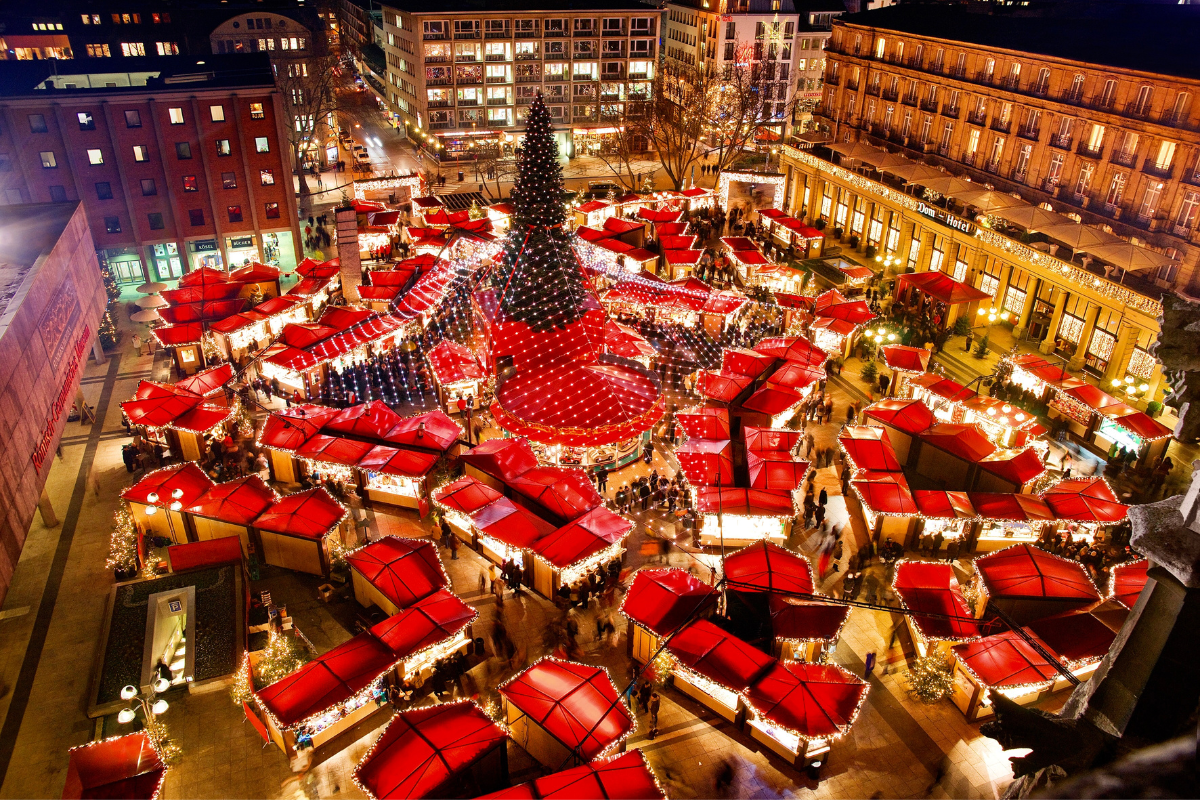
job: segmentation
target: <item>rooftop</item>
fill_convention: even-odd
[[[11,319],[10,308],[14,313],[23,295],[22,288],[40,258],[51,251],[63,233],[78,203],[46,203],[0,206],[0,337],[5,332]]]
[[[152,91],[158,92],[189,91],[218,88],[274,87],[274,78],[267,53],[190,56],[155,56],[114,59],[76,59],[72,60],[0,61],[0,97],[37,96],[41,94],[69,95],[112,94]]]
[[[988,5],[904,4],[839,17],[842,23],[1065,59],[1078,62],[1185,78],[1200,78],[1200,59],[1195,58],[1194,43],[1200,36],[1200,7],[1150,4],[1072,4],[1005,7]]]
[[[388,0],[387,5],[411,14],[499,13],[569,12],[596,11],[640,11],[660,13],[658,9],[640,0],[582,0],[578,2],[567,2],[563,0],[445,0],[432,5],[422,0]]]

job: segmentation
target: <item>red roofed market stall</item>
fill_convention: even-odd
[[[478,800],[665,800],[666,796],[639,749],[607,759],[598,759],[591,762],[478,798]]]
[[[897,564],[892,585],[904,608],[909,611],[905,619],[919,654],[923,656],[931,649],[946,650],[953,644],[972,641],[980,637],[980,631],[974,616],[965,603],[952,566],[948,563],[936,563],[917,561],[902,561]]]
[[[449,585],[449,581],[433,544],[427,540],[405,539],[394,536],[386,536],[347,555],[355,598],[364,607],[377,606],[391,616],[417,601]]]
[[[128,800],[157,800],[169,770],[144,731],[97,741],[70,749],[66,780],[62,794],[63,800],[82,800],[86,798],[124,798]]]
[[[1076,610],[1099,603],[1101,599],[1095,585],[1081,564],[1055,555],[1030,544],[1018,544],[976,559],[975,564],[986,593],[988,606],[996,606],[1021,624],[1057,614]]]

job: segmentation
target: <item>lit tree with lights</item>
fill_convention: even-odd
[[[502,265],[494,277],[494,284],[507,318],[526,322],[533,329],[539,331],[565,327],[579,320],[586,309],[587,290],[581,268],[564,225],[566,216],[563,200],[563,175],[549,114],[539,93],[530,107],[526,131],[518,164],[518,173],[512,192],[514,209],[511,232],[505,246]]]

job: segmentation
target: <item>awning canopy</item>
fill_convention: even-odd
[[[361,692],[394,666],[395,660],[393,652],[368,631],[354,637],[256,693],[259,704],[285,728],[298,725]]]
[[[66,780],[62,795],[63,800],[82,800],[86,798],[122,798],[126,800],[153,800],[158,797],[168,770],[144,731],[85,744],[70,749]]]
[[[905,608],[912,612],[909,619],[927,640],[960,642],[976,639],[980,634],[977,622],[965,604],[951,565],[947,563],[934,563],[911,561],[901,561],[896,568],[893,587]]]
[[[604,499],[597,491],[586,473],[579,469],[550,466],[536,466],[505,481],[515,492],[535,502],[561,519],[573,520],[595,508],[603,505]]]
[[[791,491],[782,491],[736,487],[698,486],[696,490],[696,509],[703,514],[724,514],[748,516],[787,517],[794,516],[797,512]]]
[[[448,790],[459,773],[469,767],[497,746],[503,746],[509,735],[495,723],[473,701],[440,704],[401,712],[395,715],[354,771],[354,777],[370,796],[380,800],[452,796]]]
[[[531,550],[541,538],[554,530],[553,526],[537,517],[519,508],[507,498],[500,498],[471,515],[473,525],[486,535],[495,539],[516,550]]]
[[[1027,632],[1041,639],[1053,654],[1073,665],[1098,661],[1107,654],[1117,634],[1093,614],[1082,611],[1049,617],[1031,622],[1026,628]]]
[[[855,475],[851,485],[866,508],[874,514],[892,516],[914,516],[919,512],[906,480],[901,472],[873,472],[864,470]]]
[[[773,417],[782,414],[800,403],[804,397],[796,389],[768,382],[756,390],[742,405],[744,409],[761,413]]]
[[[563,569],[590,557],[623,540],[634,526],[631,521],[602,506],[593,509],[564,526],[542,538],[537,544],[536,553],[556,568]]]
[[[229,362],[198,372],[193,375],[180,380],[174,384],[176,388],[204,397],[208,397],[218,393],[229,383],[233,376],[233,366]]]
[[[742,391],[752,384],[753,379],[736,373],[722,372],[715,372],[700,369],[696,383],[696,391],[702,395],[718,402],[732,403]]]
[[[506,482],[510,479],[538,466],[538,462],[527,440],[523,438],[510,438],[498,437],[484,442],[461,455],[463,461],[489,475]]]
[[[280,498],[256,473],[248,476],[213,486],[186,509],[190,513],[235,524],[248,525]]]
[[[726,557],[724,567],[727,582],[731,588],[741,591],[810,595],[814,590],[811,568],[806,559],[771,542],[759,541]]]
[[[476,800],[663,800],[665,796],[640,751],[636,749],[608,759],[595,761],[504,790],[483,796]]]
[[[999,688],[1015,686],[1045,684],[1054,681],[1059,674],[1054,666],[1019,634],[1013,631],[1006,631],[975,641],[954,646],[952,650],[960,662],[979,682],[982,686]]]
[[[801,431],[789,429],[782,429],[751,426],[743,426],[743,438],[747,453],[772,452],[788,453],[796,447],[803,435]]]
[[[338,433],[372,439],[381,439],[400,422],[401,416],[380,400],[373,400],[368,402],[345,408],[326,423],[322,430],[326,433]]]
[[[771,616],[772,634],[777,640],[830,642],[837,638],[850,612],[850,607],[845,605],[810,601],[771,593],[768,598],[768,606]]]
[[[925,272],[921,273],[906,273],[899,276],[899,284],[908,284],[944,303],[951,305],[987,299],[991,297],[987,293],[956,280],[943,272]]]
[[[185,508],[192,505],[209,490],[215,486],[214,482],[203,472],[195,462],[188,461],[181,464],[167,467],[148,473],[136,483],[124,491],[120,497],[126,500],[144,504],[159,504],[166,506],[177,500]]]
[[[1128,507],[1118,501],[1110,488],[1103,478],[1063,480],[1041,494],[1043,498],[1049,506],[1057,519],[1061,519],[1108,524],[1119,522],[1127,517]]]
[[[676,659],[687,668],[731,691],[741,693],[751,686],[776,662],[773,658],[723,630],[707,620],[698,620],[687,625],[668,641],[667,648]]]
[[[822,365],[828,357],[828,353],[813,345],[806,339],[802,337],[768,337],[756,344],[753,349],[759,352],[802,365],[818,367]]]
[[[634,728],[634,721],[605,669],[548,657],[541,660],[498,688],[499,694],[513,706],[539,724],[545,731],[583,759],[590,760],[604,753]]]
[[[931,351],[925,348],[900,345],[886,345],[881,348],[886,366],[894,370],[919,373],[927,371],[931,355]]]
[[[675,454],[681,469],[692,483],[698,485],[733,485],[733,456],[732,443],[729,439],[720,440],[696,438],[692,437],[676,448]]]
[[[444,588],[419,600],[370,628],[370,632],[391,650],[396,661],[404,660],[430,647],[449,640],[464,630],[477,616],[477,612],[448,589]]]
[[[940,423],[919,434],[923,441],[969,463],[977,463],[994,453],[997,449],[982,432],[977,425]]]
[[[450,585],[433,543],[425,540],[400,538],[390,534],[347,555],[348,564],[360,574],[397,607],[404,608]]]
[[[765,450],[757,452],[751,450],[745,454],[750,488],[780,491],[791,491],[799,488],[808,472],[811,463],[794,457],[786,451]]]
[[[759,715],[793,733],[803,740],[841,736],[846,732],[856,719],[868,689],[866,683],[835,664],[818,664],[802,662],[776,663],[745,695],[748,704]]]
[[[676,423],[690,436],[705,439],[727,439],[731,437],[728,409],[704,406],[700,406],[676,413]]]
[[[901,466],[896,458],[886,429],[873,426],[847,426],[842,428],[841,434],[838,438],[839,443],[855,467],[872,471],[901,472]]]
[[[977,513],[973,506],[967,493],[958,491],[924,490],[917,490],[912,493],[919,512],[925,518],[961,520],[977,518]]]
[[[320,487],[288,495],[277,502],[253,522],[254,528],[309,539],[320,539],[336,527],[348,513],[324,488]]]
[[[642,569],[635,573],[633,582],[622,603],[621,612],[638,624],[655,634],[662,636],[669,635],[695,615],[713,605],[717,593],[714,588],[702,583],[685,570],[677,569]]]
[[[975,565],[991,598],[1012,598],[1073,600],[1083,604],[1099,602],[1101,598],[1082,564],[1054,555],[1031,544],[1019,544],[976,558]]]
[[[264,424],[259,439],[262,444],[275,449],[294,451],[319,432],[323,425],[339,413],[335,408],[305,404],[271,412]]]
[[[925,430],[932,426],[935,420],[932,411],[920,400],[889,399],[880,401],[864,409],[863,416],[877,421],[911,435]]]
[[[471,476],[464,476],[444,486],[433,494],[433,498],[436,502],[454,511],[469,515],[502,497],[501,493]]]
[[[992,520],[1005,520],[1036,523],[1051,520],[1055,517],[1052,511],[1042,498],[1032,495],[1009,493],[967,492],[971,504],[981,519]]]
[[[1149,563],[1147,559],[1138,560],[1117,565],[1112,570],[1112,596],[1115,601],[1127,608],[1132,609],[1148,579],[1148,573]]]

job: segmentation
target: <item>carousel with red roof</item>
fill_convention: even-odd
[[[474,299],[483,328],[489,368],[497,380],[491,413],[506,435],[526,437],[543,463],[577,466],[620,466],[637,459],[664,409],[659,377],[635,359],[610,353],[605,345],[607,316],[595,294],[565,226],[566,218],[561,202],[562,177],[548,112],[539,98],[531,107],[518,178],[513,190],[512,229],[489,285],[477,291]]]

